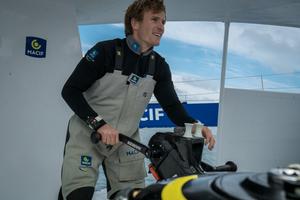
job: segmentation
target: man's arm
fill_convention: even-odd
[[[98,116],[98,115],[90,106],[86,100],[83,94],[88,89],[99,79],[104,76],[107,71],[105,63],[106,59],[105,60],[107,49],[112,47],[106,44],[109,44],[104,42],[99,42],[89,50],[88,50],[86,54],[80,61],[68,79],[63,87],[62,92],[62,96],[63,98],[76,115],[78,115],[82,120],[87,121],[88,118],[94,118]]]
[[[105,74],[107,70],[104,65],[104,52],[100,47],[98,43],[97,45],[87,52],[87,54],[81,60],[65,84],[62,91],[62,97],[73,111],[77,115],[84,121],[88,123],[94,130],[101,134],[102,140],[105,144],[114,144],[119,141],[118,136],[118,131],[107,124],[103,119],[97,120],[98,113],[95,112],[90,106],[86,100],[83,94],[94,82],[100,78]]]
[[[74,112],[77,115],[83,120],[86,121],[88,117],[95,117],[98,115],[89,105],[83,95],[83,94],[97,79],[98,78],[97,73],[96,66],[88,61],[87,61],[85,57],[79,62],[79,63],[65,84],[62,90],[62,96],[65,101]]]

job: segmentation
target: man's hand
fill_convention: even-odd
[[[105,144],[109,145],[113,145],[119,142],[119,132],[115,129],[110,126],[111,125],[106,124],[102,126],[97,130],[97,133],[101,135],[101,141]]]
[[[208,127],[204,126],[203,127],[201,130],[202,135],[205,139],[205,145],[209,144],[208,145],[208,149],[211,150],[213,149],[215,144],[215,140],[211,131]],[[193,135],[196,131],[196,126],[198,125],[194,124],[193,123],[192,131]]]
[[[215,140],[212,133],[210,129],[204,126],[201,131],[203,136],[206,140],[205,141],[205,145],[209,144],[208,145],[208,149],[211,150],[213,149],[215,144]]]

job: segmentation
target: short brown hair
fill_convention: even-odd
[[[131,24],[131,19],[133,18],[139,21],[142,21],[143,19],[144,12],[150,10],[156,13],[161,12],[166,12],[165,6],[163,0],[135,0],[127,9],[125,16],[124,22],[125,26],[125,35],[127,36],[132,34],[133,32],[133,30]]]

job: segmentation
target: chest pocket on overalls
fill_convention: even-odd
[[[155,80],[151,79],[153,78],[147,77],[149,78],[142,78],[144,79],[141,83],[139,87],[139,89],[136,96],[136,100],[139,101],[146,103],[148,103],[152,96],[155,84]]]
[[[148,78],[143,78],[144,80],[140,82],[139,88],[136,94],[135,103],[135,110],[137,111],[141,111],[143,115],[143,113],[145,108],[149,102],[152,96],[156,81],[150,77],[146,77]]]

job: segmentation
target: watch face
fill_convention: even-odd
[[[102,126],[103,125],[107,123],[99,116],[96,117],[95,118],[93,117],[88,117],[86,122],[89,127],[94,130],[96,130]]]
[[[98,122],[102,120],[103,119],[99,116],[98,116],[94,119]]]

